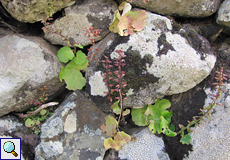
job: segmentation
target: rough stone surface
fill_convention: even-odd
[[[229,138],[230,128],[229,126],[230,122],[230,116],[229,118],[230,110],[230,84],[228,84],[227,87],[227,91],[226,95],[223,95],[220,102],[224,105],[222,106],[217,106],[207,122],[201,122],[200,127],[194,128],[192,128],[193,132],[190,134],[192,138],[191,144],[193,145],[193,151],[191,152],[190,153],[188,157],[184,158],[184,160],[190,160],[199,159],[208,160],[225,159],[229,159],[230,155],[230,136]],[[210,93],[214,93],[208,88],[205,90],[207,94]],[[208,106],[208,105],[212,100],[208,98],[205,105]]]
[[[225,0],[221,5],[218,11],[218,15],[216,21],[218,24],[226,28],[225,29],[224,31],[229,34],[230,34],[230,0]]]
[[[54,12],[52,13],[55,13],[65,7],[73,5],[75,2],[75,0],[58,0],[54,1],[50,0],[41,0],[43,1],[37,0],[32,0],[34,1],[28,0],[1,0],[1,2],[4,7],[11,15],[13,17],[19,21],[23,22],[27,22],[32,23],[43,20],[46,18],[49,10],[49,6],[53,5]]]
[[[112,59],[115,50],[123,50],[127,57],[125,58],[126,64],[123,69],[126,73],[125,78],[127,85],[124,90],[124,93],[128,93],[128,99],[124,102],[124,106],[135,107],[133,108],[143,107],[144,105],[153,103],[158,98],[162,98],[166,95],[170,95],[184,92],[192,88],[209,75],[216,61],[212,48],[208,41],[193,30],[186,26],[178,30],[178,32],[173,30],[172,22],[168,18],[148,12],[147,13],[147,24],[143,30],[128,37],[120,37],[112,33],[105,38],[96,45],[99,50],[97,57],[98,61],[92,63],[87,70],[86,75],[89,81],[89,85],[86,87],[92,96],[91,97],[93,101],[101,106],[105,105],[101,109],[108,108],[106,98],[103,98],[103,92],[109,91],[105,88],[103,91],[103,83],[98,76],[105,72],[105,65],[100,62],[100,59],[104,59],[102,55],[105,55]],[[116,69],[112,68],[110,69],[113,71]]]
[[[41,95],[41,91],[39,89],[46,85],[47,89],[46,93],[50,99],[56,94],[64,89],[64,83],[60,82],[58,77],[60,70],[62,66],[56,57],[57,49],[45,41],[41,38],[37,37],[27,37],[20,35],[11,35],[0,38],[0,61],[2,65],[0,67],[0,116],[8,113],[14,111],[20,112],[28,109],[32,106],[29,104],[32,99],[38,100]]]
[[[224,43],[221,44],[217,51],[219,56],[220,56],[221,59],[228,61],[230,61],[230,38],[229,38],[227,39],[226,39]]]
[[[209,16],[216,12],[220,6],[221,0],[188,0],[190,1],[182,0],[157,0],[151,1],[151,0],[145,4],[142,0],[131,0],[130,4],[131,3],[134,6],[141,8],[145,8],[147,10],[164,15],[178,16],[183,17],[193,17],[200,18]]]
[[[140,132],[134,135],[137,139],[135,142],[130,142],[124,145],[119,151],[119,158],[123,159],[132,160],[142,160],[140,159],[147,160],[170,160],[167,154],[163,151],[164,147],[164,143],[162,139],[162,138],[156,136],[150,132],[148,128],[147,128],[145,129],[144,129]]]
[[[100,126],[105,123],[105,117],[104,113],[94,106],[93,103],[77,90],[68,97],[48,120],[42,125],[41,132],[41,143],[36,147],[35,152],[36,152],[35,157],[36,160],[53,159],[61,160],[66,159],[82,160],[93,159],[103,159],[105,151],[104,145],[104,135],[100,129]]]
[[[61,18],[56,20],[53,24],[50,24],[56,29],[62,30],[62,34],[65,36],[69,35],[69,39],[74,42],[82,45],[85,46],[90,44],[90,39],[89,37],[84,35],[86,33],[82,30],[86,27],[88,29],[93,26],[93,29],[100,29],[102,30],[100,34],[95,39],[96,41],[102,39],[105,35],[109,33],[109,27],[112,22],[115,10],[117,9],[117,5],[114,1],[110,0],[105,1],[103,0],[87,0],[81,3],[77,3],[74,5],[65,9],[65,16]],[[63,41],[59,35],[54,35],[56,34],[51,35],[52,33],[45,31],[45,38],[53,44],[67,45],[67,42]]]
[[[9,115],[5,116],[2,116],[0,119],[0,138],[21,138],[21,158],[27,160],[34,159],[34,149],[39,142],[39,136],[31,134],[29,134],[29,132],[28,128],[26,128],[20,120],[13,116]]]
[[[225,0],[221,5],[218,11],[218,14],[216,22],[221,25],[223,25],[229,27],[230,27],[230,17],[229,19],[230,11],[230,0]]]

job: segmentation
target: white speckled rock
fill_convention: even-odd
[[[193,145],[193,151],[191,152],[190,153],[188,157],[184,158],[184,160],[217,160],[228,160],[230,156],[230,135],[229,137],[230,129],[230,116],[229,118],[230,110],[230,96],[229,92],[230,90],[230,86],[229,84],[227,85],[228,91],[226,98],[224,98],[225,96],[221,99],[221,103],[224,105],[215,107],[215,111],[210,117],[208,121],[207,119],[207,123],[201,122],[200,127],[194,128],[192,128],[193,132],[190,134],[192,138],[191,144]],[[209,104],[211,100],[209,97],[206,101],[206,106],[208,106],[208,102]],[[210,93],[210,89],[206,89],[206,92]]]
[[[119,151],[119,158],[123,159],[132,160],[169,160],[169,157],[167,153],[163,152],[164,146],[164,142],[162,139],[162,138],[156,136],[150,132],[148,128],[147,128],[145,129],[144,129],[140,132],[139,133],[134,135],[137,139],[137,141],[135,142],[130,142],[124,145]]]
[[[95,29],[101,29],[101,33],[96,37],[95,38],[96,41],[101,40],[105,35],[109,33],[109,26],[111,22],[112,24],[113,18],[113,14],[117,8],[117,3],[111,0],[104,1],[104,0],[85,0],[76,4],[70,7],[65,8],[65,16],[59,19],[55,20],[53,24],[50,24],[55,27],[55,29],[61,30],[64,36],[68,36],[69,34],[69,39],[84,46],[89,45],[91,41],[90,41],[89,37],[84,35],[85,33],[82,29],[87,28],[93,27]],[[67,42],[62,40],[62,38],[58,35],[53,34],[49,32],[45,31],[45,38],[53,44],[67,45]]]
[[[230,16],[229,18],[230,14],[230,0],[225,0],[221,5],[218,11],[218,15],[216,21],[217,23],[223,26],[225,26],[229,28],[230,30]]]
[[[101,94],[108,91],[101,83],[102,73],[106,71],[105,65],[98,61],[105,58],[101,55],[104,55],[113,59],[115,50],[122,50],[127,57],[125,59],[126,65],[122,68],[126,73],[124,78],[127,84],[124,90],[125,93],[128,93],[128,99],[124,102],[124,106],[136,108],[143,107],[144,105],[153,103],[157,98],[161,98],[166,95],[178,94],[186,91],[192,88],[199,83],[209,75],[216,62],[216,58],[213,54],[213,51],[211,46],[207,40],[198,34],[188,26],[186,26],[178,30],[174,30],[172,21],[166,17],[147,12],[146,26],[143,30],[127,37],[118,36],[112,33],[97,44],[96,48],[100,48],[96,58],[99,59],[97,62],[93,62],[87,70],[86,73],[89,84],[87,89],[90,94],[92,99],[99,107],[104,106],[99,109],[106,110],[108,102],[106,101],[105,94]],[[115,72],[115,67],[110,69]],[[93,79],[97,74],[97,80]]]
[[[104,136],[100,128],[100,126],[105,123],[105,117],[104,113],[94,106],[91,101],[78,91],[73,92],[61,105],[49,119],[42,125],[41,130],[41,140],[40,144],[36,147],[35,152],[35,159],[38,160],[51,159],[51,157],[60,160],[68,159],[73,160],[102,159],[103,155],[104,157],[105,149],[103,143],[105,134]]]
[[[41,91],[39,89],[46,85],[47,89],[48,98],[53,99],[58,92],[63,92],[65,83],[60,81],[58,76],[62,65],[56,56],[57,52],[57,48],[51,45],[43,39],[39,37],[34,37],[19,35],[13,35],[11,36],[7,36],[0,38],[0,60],[1,64],[0,69],[0,116],[8,113],[14,111],[19,112],[27,110],[31,107],[30,101],[34,99],[38,100],[41,95]]]

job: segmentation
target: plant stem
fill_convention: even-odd
[[[217,101],[217,100],[221,98],[221,94],[223,93],[224,89],[220,88],[225,85],[223,82],[223,80],[227,80],[226,77],[228,75],[223,74],[223,69],[222,67],[220,72],[216,71],[217,75],[215,78],[218,82],[219,83],[213,83],[213,85],[216,85],[217,91],[216,95],[213,95],[214,98],[212,98],[213,101],[209,106],[206,112],[196,120],[194,117],[194,119],[191,123],[190,121],[189,124],[185,127],[181,127],[181,130],[176,134],[181,134],[185,132],[183,131],[189,128],[195,124],[201,123],[199,122],[205,119],[203,118],[206,117],[210,114],[210,113],[213,108],[213,107],[217,105]],[[220,104],[218,104],[218,105],[222,105]],[[201,111],[203,112],[202,109]],[[183,134],[182,137],[184,136]]]
[[[44,104],[40,107],[34,111],[30,112],[27,114],[20,113],[16,113],[14,114],[21,118],[24,118],[29,117],[36,114],[41,111],[41,110],[50,106],[54,106],[60,104],[57,102],[50,102],[46,104]]]

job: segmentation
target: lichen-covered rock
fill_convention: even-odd
[[[96,41],[102,39],[105,35],[109,33],[109,26],[113,19],[114,13],[117,8],[117,4],[114,1],[110,0],[105,1],[103,0],[87,0],[81,3],[77,3],[74,5],[65,9],[65,16],[59,19],[55,20],[55,21],[52,25],[56,29],[61,30],[63,35],[65,36],[69,35],[69,39],[84,46],[89,45],[90,43],[90,39],[89,37],[84,35],[86,33],[82,30],[85,28],[90,29],[88,28],[93,27],[93,29],[100,29],[102,30],[100,34],[96,37],[95,38]],[[45,38],[53,44],[67,45],[67,42],[63,41],[59,35],[56,35],[51,33],[47,31],[45,31]]]
[[[52,46],[40,37],[31,37],[19,35],[10,35],[0,38],[0,60],[1,64],[0,69],[0,116],[8,113],[14,111],[19,112],[27,110],[31,107],[30,101],[33,99],[39,100],[39,96],[41,96],[41,91],[38,89],[44,87],[42,86],[47,86],[46,93],[50,99],[54,98],[55,94],[59,92],[64,90],[64,83],[60,82],[58,75],[62,66],[56,57],[57,49],[56,47]]]
[[[147,24],[143,30],[128,37],[121,37],[112,33],[105,38],[96,45],[99,50],[97,57],[98,61],[92,63],[87,70],[86,75],[89,82],[86,88],[89,92],[93,101],[104,110],[109,110],[108,103],[105,92],[109,91],[105,88],[101,73],[106,72],[105,65],[100,62],[100,60],[105,58],[101,55],[105,55],[112,59],[115,50],[123,50],[126,56],[125,61],[126,65],[122,68],[126,73],[124,78],[127,84],[123,93],[127,93],[128,99],[124,101],[124,106],[137,108],[155,102],[157,98],[162,98],[166,95],[170,95],[184,92],[192,88],[209,75],[215,63],[216,58],[213,54],[213,50],[208,41],[187,26],[182,28],[177,31],[173,30],[172,22],[168,18],[148,12],[147,13]],[[113,72],[116,69],[112,68]]]
[[[230,97],[229,93],[230,85],[229,83],[227,86],[228,93],[227,91],[226,96],[223,95],[220,102],[224,105],[215,107],[215,110],[207,121],[206,123],[202,122],[198,125],[201,127],[192,128],[193,132],[191,133],[190,134],[192,138],[191,144],[193,145],[193,151],[191,151],[188,157],[184,158],[184,160],[189,160],[200,159],[200,158],[209,160],[210,159],[229,159],[230,155],[230,135],[229,137],[230,130],[229,126],[230,118],[229,116],[230,112]],[[208,106],[210,102],[212,102],[211,98],[207,98],[206,100],[206,104],[204,105]],[[208,87],[205,91],[208,94],[212,93]]]
[[[105,117],[104,113],[94,106],[92,102],[82,94],[78,91],[73,92],[61,105],[49,119],[42,125],[41,130],[41,143],[36,147],[35,152],[36,152],[35,157],[36,160],[41,160],[54,158],[58,160],[69,159],[79,160],[96,159],[103,159],[105,151],[103,134],[100,128],[101,125],[105,123]]]
[[[229,18],[230,14],[230,0],[225,0],[221,5],[218,11],[218,15],[216,21],[218,24],[224,27],[225,27],[225,30],[224,31],[229,34],[230,34],[230,16]]]
[[[159,0],[150,1],[145,4],[143,1],[144,0],[131,0],[130,3],[134,6],[138,7],[139,8],[144,8],[147,10],[164,15],[178,16],[183,17],[194,17],[198,18],[207,17],[211,15],[216,12],[219,8],[221,1],[222,0],[188,0],[190,1],[182,0],[165,0],[157,1]]]
[[[73,5],[75,2],[75,0],[58,0],[54,1],[50,0],[41,0],[43,1],[37,0],[32,0],[34,1],[28,0],[1,0],[1,2],[4,7],[11,15],[13,17],[19,21],[23,22],[27,22],[32,23],[43,20],[47,17],[49,9],[49,8],[52,4],[54,6],[53,8],[54,12],[51,14],[53,14],[65,7]]]
[[[144,129],[140,132],[133,135],[135,136],[137,140],[134,142],[130,142],[124,145],[119,151],[119,158],[123,159],[132,160],[141,160],[139,159],[148,160],[170,160],[168,154],[163,151],[164,147],[164,140],[163,142],[162,138],[158,137],[150,132],[148,128]]]

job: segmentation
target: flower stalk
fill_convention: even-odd
[[[201,113],[199,113],[204,115],[200,116],[195,116],[193,117],[193,121],[188,121],[188,124],[185,128],[183,125],[179,125],[179,127],[182,129],[176,134],[181,134],[182,139],[184,136],[184,132],[187,128],[188,133],[189,132],[193,131],[189,128],[192,127],[194,125],[195,127],[200,125],[198,124],[201,123],[203,120],[205,123],[205,118],[209,118],[210,115],[211,117],[211,112],[214,107],[218,105],[222,106],[222,104],[217,102],[219,100],[220,100],[222,93],[227,91],[224,88],[223,90],[223,86],[225,86],[224,82],[222,81],[227,80],[227,75],[225,74],[223,74],[223,69],[222,67],[220,71],[216,71],[216,75],[215,78],[217,81],[218,82],[211,84],[214,85],[217,90],[216,94],[210,94],[212,101],[213,102],[208,104],[210,105],[208,107],[204,106],[204,109],[201,109]]]

